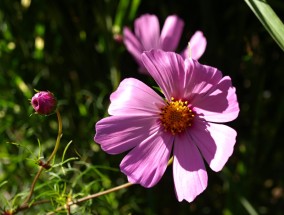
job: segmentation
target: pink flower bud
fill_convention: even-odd
[[[123,36],[120,34],[117,33],[113,35],[113,39],[118,43],[122,43],[123,41]]]
[[[57,101],[53,94],[53,93],[46,91],[40,91],[33,96],[31,100],[31,103],[34,109],[38,114],[45,115],[51,114],[56,108],[57,104]]]

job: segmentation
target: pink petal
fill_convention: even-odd
[[[143,48],[140,42],[139,41],[133,34],[130,30],[129,28],[125,27],[123,30],[123,40],[125,45],[127,49],[133,56],[139,65],[142,65],[141,60],[141,55],[143,51]]]
[[[212,87],[219,83],[219,82],[222,78],[222,74],[218,69],[208,66],[200,64],[199,62],[191,58],[187,58],[185,61],[185,76],[183,84],[184,94],[185,97],[194,105],[195,105],[196,101],[202,99]]]
[[[160,28],[158,19],[155,15],[145,14],[147,15],[143,15],[137,19],[136,19],[134,24],[135,26],[135,34],[136,36],[143,46],[144,51],[145,50],[149,50],[159,48],[159,47]]]
[[[139,80],[133,78],[129,78],[123,80],[115,92],[111,94],[110,98],[111,102],[110,106],[108,111],[110,115],[129,115],[150,116],[157,116],[160,112],[160,108],[166,104],[161,97],[152,89]]]
[[[181,35],[183,29],[184,23],[178,16],[172,15],[170,16],[168,16],[167,19],[166,19],[162,30],[160,39],[161,49],[165,51],[175,51],[176,47],[177,48]]]
[[[163,92],[168,101],[173,97],[176,99],[182,99],[182,97],[184,90],[182,83],[184,82],[184,74],[185,76],[184,67],[184,61],[181,56],[175,53],[171,52],[166,52],[159,50],[151,50],[142,54],[141,58],[146,68],[150,74],[155,80]]]
[[[232,86],[231,79],[227,76],[222,79],[222,73],[216,68],[200,64],[198,61],[191,59],[185,59],[185,67],[186,75],[185,80],[189,80],[184,82],[184,95],[189,101],[192,105],[197,113],[203,116],[206,120],[216,122],[225,122],[230,121],[234,119],[238,116],[239,110],[237,99],[235,92],[235,88]]]
[[[194,101],[195,108],[194,109],[197,113],[203,116],[206,121],[215,122],[228,122],[234,120],[238,115],[239,111],[239,107],[235,91],[236,91],[234,87],[232,87],[231,79],[227,76],[222,78],[219,83],[212,87],[205,95],[200,97]]]
[[[191,38],[190,40],[191,56],[192,58],[197,60],[202,56],[205,51],[207,43],[207,41],[202,32],[201,31],[197,31]]]
[[[182,56],[185,58],[189,58],[190,57],[196,60],[197,60],[202,56],[205,51],[207,43],[207,41],[202,32],[200,31],[196,31],[194,35],[191,38],[189,42],[189,47],[188,47],[182,52]]]
[[[152,134],[145,134],[145,140],[128,153],[122,161],[120,167],[122,172],[127,175],[129,182],[134,183],[140,184],[145,187],[151,187],[155,185],[160,180],[166,169],[167,165],[171,152],[173,141],[173,136],[169,134],[164,132],[162,128],[161,128]]]
[[[194,144],[196,144],[200,151],[212,170],[216,171],[216,172],[221,170],[227,161],[230,156],[232,155],[234,147],[236,140],[236,134],[237,134],[235,130],[225,125],[203,122],[200,120],[195,120],[191,129],[187,131],[189,137],[190,135]]]
[[[143,142],[147,137],[156,133],[160,126],[157,124],[158,117],[148,117],[126,116],[110,116],[99,121],[96,125],[96,134],[94,138],[95,142],[101,145],[102,150],[103,150],[110,154],[118,154],[131,149]]]
[[[173,155],[174,153],[173,168],[173,173],[175,188],[178,201],[182,201],[184,199],[189,202],[191,202],[201,193],[206,189],[207,185],[208,176],[205,168],[203,160],[197,148],[193,143],[192,139],[184,133],[184,134],[177,136],[175,140],[174,146],[174,150]]]

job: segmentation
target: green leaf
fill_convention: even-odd
[[[133,0],[131,6],[128,18],[130,19],[128,20],[133,20],[135,17],[139,6],[141,2],[140,0]]]
[[[114,24],[115,28],[114,30],[117,31],[114,33],[120,33],[121,31],[121,29],[122,21],[125,15],[125,11],[126,11],[129,5],[129,1],[125,0],[120,0],[120,1],[117,8],[117,12],[115,18]]]
[[[241,197],[240,200],[241,203],[247,211],[249,215],[258,215],[257,211],[255,209],[251,204],[245,197]]]
[[[0,183],[0,188],[7,183],[9,182],[7,181],[2,181],[4,182]]]
[[[138,8],[140,4],[140,0],[134,0],[130,1],[126,0],[120,0],[119,4],[118,5],[113,28],[114,33],[121,33],[122,29],[123,21],[127,14],[128,14],[128,20],[132,20],[131,21],[135,18],[137,11]]]
[[[270,6],[265,0],[244,0],[255,14],[262,24],[270,34],[275,41],[280,47],[284,52],[284,26],[282,22]]]

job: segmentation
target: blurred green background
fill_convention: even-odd
[[[161,26],[168,15],[176,14],[184,20],[185,25],[178,51],[182,50],[196,30],[202,30],[207,39],[207,48],[200,62],[219,68],[224,74],[231,77],[236,88],[241,110],[239,117],[229,125],[237,130],[238,134],[235,150],[223,171],[216,173],[207,168],[209,176],[208,188],[191,203],[183,202],[179,203],[175,197],[171,167],[167,171],[163,178],[155,187],[148,189],[136,185],[112,194],[91,200],[73,208],[76,214],[222,214],[226,215],[239,214],[284,214],[284,146],[283,142],[284,112],[284,54],[266,31],[243,0],[224,1],[188,0],[171,1],[167,0],[132,0],[51,0],[47,1],[35,0],[0,0],[0,209],[9,209],[21,204],[37,171],[36,161],[40,156],[47,157],[53,149],[57,133],[56,116],[43,117],[32,115],[33,111],[29,102],[35,90],[48,90],[54,93],[58,99],[63,120],[63,135],[60,149],[56,158],[59,165],[63,155],[70,161],[42,174],[35,190],[35,200],[55,198],[54,203],[35,207],[20,213],[27,214],[41,214],[63,204],[70,195],[74,198],[80,197],[116,186],[126,182],[126,178],[118,168],[123,155],[112,156],[103,152],[93,141],[95,123],[107,114],[110,94],[124,77],[135,77],[149,84],[151,79],[136,72],[138,67],[122,43],[113,38],[119,38],[123,26],[133,27],[133,20],[142,14],[149,13],[156,14],[159,18]],[[280,18],[284,16],[284,2],[279,0],[268,1]]]

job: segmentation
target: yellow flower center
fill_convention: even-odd
[[[186,128],[191,126],[192,124],[193,119],[195,115],[194,114],[190,107],[188,107],[188,101],[177,100],[177,102],[172,96],[171,101],[172,102],[167,102],[166,107],[165,105],[161,110],[160,117],[163,127],[164,125],[165,131],[169,131],[174,135],[183,132]]]

